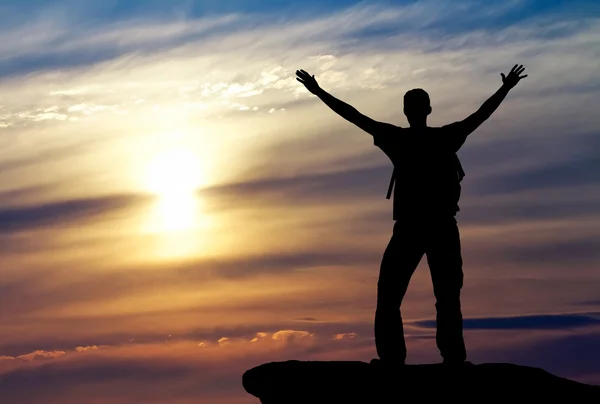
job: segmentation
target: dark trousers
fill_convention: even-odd
[[[393,234],[382,259],[377,289],[377,305],[375,317],[375,337],[377,353],[380,359],[385,360],[404,362],[406,358],[406,351],[400,307],[411,277],[424,254],[426,255],[431,274],[436,301],[437,321],[436,343],[444,361],[466,361],[466,352],[463,336],[462,317],[460,301],[460,292],[463,285],[462,261],[459,230],[455,217],[449,215],[442,218],[422,220],[417,219],[397,220],[394,226]]]

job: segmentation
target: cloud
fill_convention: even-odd
[[[355,198],[364,195],[374,195],[381,194],[382,189],[379,185],[383,184],[391,174],[391,168],[386,166],[333,172],[298,175],[280,178],[276,177],[227,185],[202,190],[201,193],[209,195],[213,194],[226,197],[250,199],[265,200],[277,195],[286,202],[292,204],[322,203],[328,200],[341,201],[349,197]],[[384,178],[383,182],[374,180]]]
[[[315,322],[320,321],[315,318],[311,317],[301,317],[303,318],[299,318],[295,319],[295,321],[304,322]]]
[[[0,233],[12,233],[22,231],[33,230],[44,227],[61,226],[66,226],[78,223],[129,208],[141,202],[145,202],[149,198],[139,195],[110,195],[85,199],[75,199],[43,204],[35,206],[4,208],[0,208]]]
[[[258,332],[255,337],[250,340],[250,342],[255,343],[262,339],[267,337],[268,334],[264,332]]]
[[[550,330],[554,329],[557,330],[579,328],[600,325],[600,318],[585,314],[564,314],[552,315],[527,315],[507,317],[473,318],[467,318],[463,319],[463,328],[470,330]],[[417,326],[428,328],[435,328],[436,324],[435,320],[424,320],[411,323]]]
[[[511,147],[513,151],[506,150],[502,155],[505,160],[504,164],[500,162],[499,172],[492,171],[484,175],[473,173],[479,178],[473,184],[473,191],[480,195],[490,195],[506,193],[514,193],[526,190],[542,190],[550,188],[581,187],[598,183],[600,179],[594,175],[594,169],[599,163],[599,159],[592,151],[599,146],[597,131],[565,137],[553,137],[534,143],[530,140],[512,140],[509,145],[503,145],[499,142],[498,147]],[[491,150],[487,148],[481,151],[486,154],[476,156],[478,149],[470,150],[467,158],[471,157],[477,161],[481,162],[487,157],[495,160],[499,157],[497,149],[495,156],[491,156]],[[546,152],[532,161],[528,161],[527,156],[540,151]],[[512,171],[502,170],[503,165],[508,162],[516,166]],[[521,162],[527,162],[529,166],[523,166]]]
[[[68,352],[63,350],[55,350],[49,351],[38,349],[26,354],[24,354],[13,356],[0,356],[0,360],[19,360],[29,362],[36,360],[43,359],[55,359],[60,358],[68,354]],[[101,349],[105,349],[110,347],[107,345],[94,345],[90,346],[78,346],[72,351],[78,353],[92,351],[97,351]]]
[[[332,338],[335,340],[353,339],[356,338],[357,334],[355,333],[340,333],[342,334],[337,334]]]
[[[577,302],[577,304],[587,306],[596,306],[600,305],[600,300],[592,299],[588,300],[586,300]]]
[[[17,356],[12,359],[17,359],[30,362],[34,360],[41,359],[45,359],[52,358],[50,359],[58,358],[67,354],[65,351],[51,351],[37,350],[30,353]]]
[[[79,346],[75,348],[76,353],[77,352],[96,351],[100,349],[108,348],[110,346],[106,345],[102,345],[100,346],[94,345],[90,346]]]
[[[272,340],[281,340],[292,341],[305,338],[314,337],[314,335],[307,331],[293,330],[283,330],[275,332],[272,336]]]

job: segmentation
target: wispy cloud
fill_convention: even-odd
[[[87,220],[125,209],[141,202],[147,201],[148,197],[129,195],[113,195],[108,197],[63,201],[28,207],[17,207],[0,209],[0,233],[7,233],[37,229],[49,226],[81,224]]]
[[[463,325],[465,329],[482,330],[492,330],[496,329],[501,330],[540,329],[570,329],[600,325],[600,319],[597,312],[595,316],[584,314],[568,314],[546,315],[530,315],[506,317],[476,318],[464,318]],[[425,320],[412,323],[418,326],[429,328],[435,328],[436,324],[435,320]]]

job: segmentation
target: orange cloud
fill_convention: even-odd
[[[357,334],[352,332],[350,333],[343,333],[337,334],[332,338],[335,340],[352,339],[356,338]]]
[[[110,346],[106,345],[102,345],[98,346],[96,345],[92,345],[94,346],[79,346],[75,348],[76,353],[77,352],[94,351],[104,348],[108,348]]]
[[[261,339],[266,337],[267,335],[267,333],[262,332],[258,332],[256,335],[250,342],[254,343],[257,342]]]
[[[16,357],[16,359],[27,361],[32,361],[38,358],[52,358],[52,359],[60,357],[66,355],[66,351],[51,351],[37,350],[30,353],[22,355]]]
[[[272,337],[273,340],[288,340],[304,338],[310,337],[314,337],[315,334],[312,334],[307,331],[291,330],[282,330],[273,334]]]

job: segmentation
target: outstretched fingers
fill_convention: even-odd
[[[296,71],[296,75],[303,78],[310,77],[310,74],[304,70],[302,69]]]
[[[525,70],[525,68],[521,65],[519,69],[516,72],[517,77],[520,79],[527,77],[527,75],[522,75],[522,74]]]
[[[517,75],[521,74],[525,69],[523,66],[524,65],[515,65],[511,71],[511,73],[513,73]]]

